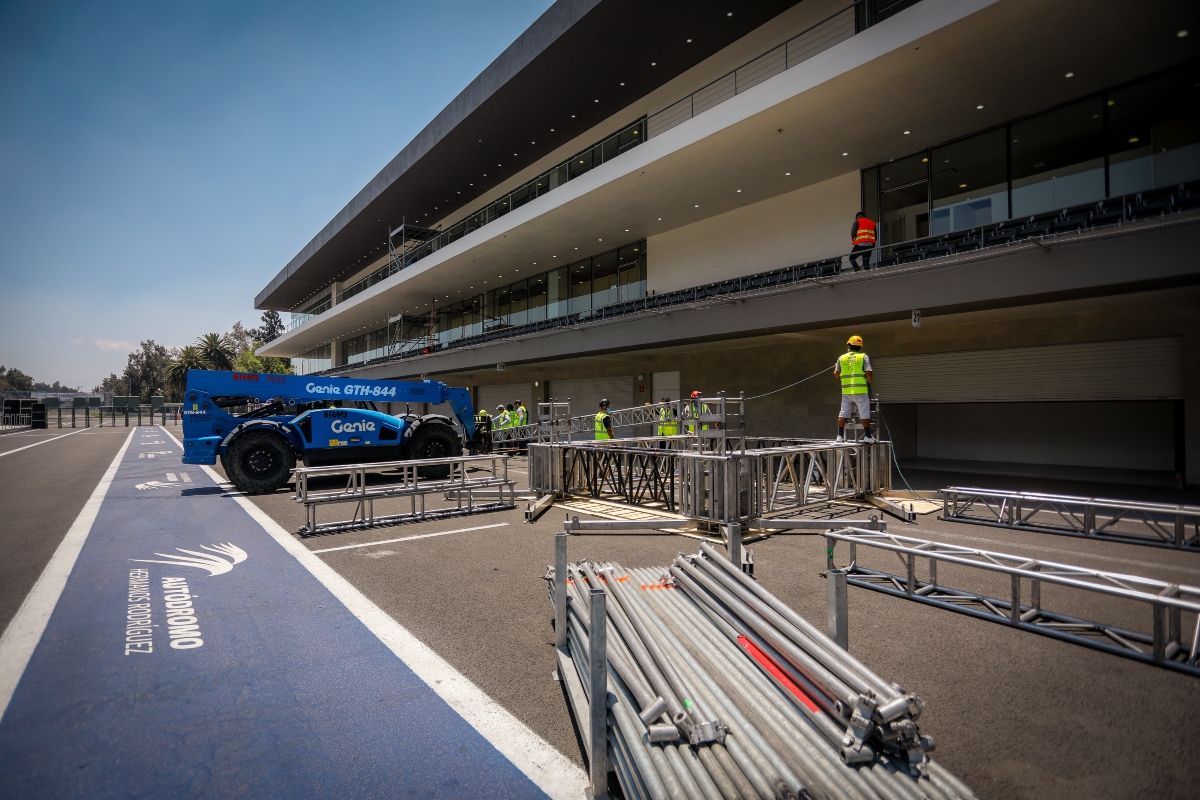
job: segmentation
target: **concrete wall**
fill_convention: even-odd
[[[840,176],[651,237],[647,241],[648,265],[648,289],[661,293],[834,256],[849,251],[849,230],[855,214],[860,208],[861,188],[858,170]]]

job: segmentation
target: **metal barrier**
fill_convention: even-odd
[[[515,481],[508,476],[508,455],[486,455],[315,467],[298,467],[292,472],[296,483],[295,500],[305,506],[307,524],[298,532],[307,535],[352,530],[515,508]],[[355,511],[350,519],[318,525],[315,511],[320,505],[355,503]],[[410,498],[410,513],[376,515],[374,509],[375,500]],[[458,505],[448,508],[425,509],[426,495],[453,492]],[[346,477],[345,487],[326,490],[310,488],[310,479]],[[499,492],[496,501],[477,503],[473,493],[478,491]],[[373,486],[368,485],[368,475],[386,473],[386,482]],[[433,470],[446,472],[446,476],[433,478],[422,476]],[[469,478],[468,472],[483,470],[484,475]]]
[[[108,406],[96,406],[84,408],[69,407],[69,427],[90,427],[93,417],[97,420],[99,427],[124,427],[149,425],[165,427],[169,424],[180,425],[180,405],[168,406],[164,405],[159,407],[143,406],[126,407]],[[64,427],[63,409],[59,408],[58,427]]]
[[[1119,542],[1194,550],[1200,549],[1200,507],[1160,503],[957,487],[949,487],[939,491],[943,496],[943,519],[952,521],[1074,536]]]
[[[829,570],[836,570],[835,551],[839,542],[849,544],[849,566],[843,567],[849,584],[897,596],[1200,677],[1197,655],[1200,650],[1200,589],[1131,575],[1105,572],[1070,565],[896,535],[851,528],[826,534]],[[1148,630],[1136,630],[1044,609],[1042,591],[1043,584],[1149,605]],[[962,568],[1009,577],[1009,591],[1007,599],[982,592],[950,587],[938,582],[938,563],[954,565],[956,582],[965,578]],[[894,553],[906,567],[904,575],[863,567],[859,547]],[[1185,614],[1197,616],[1190,647],[1182,641]],[[917,578],[917,561],[928,560],[928,581]],[[1028,600],[1023,600],[1023,587],[1029,586]],[[1062,591],[1054,592],[1055,600],[1061,601]]]
[[[571,441],[575,435],[585,435],[589,439],[595,434],[595,414],[569,417],[569,401],[562,403],[553,400],[549,403],[539,403],[539,420],[528,425],[494,429],[492,433],[492,440],[494,447],[508,442]],[[686,403],[679,401],[672,401],[667,403],[650,404],[632,408],[609,411],[614,429],[655,426],[661,423],[660,412],[665,409],[677,423]],[[547,410],[543,411],[543,406],[554,406],[554,416]],[[565,417],[561,412],[564,405],[568,413]]]
[[[32,423],[32,414],[4,414],[0,419],[0,429],[30,427]]]

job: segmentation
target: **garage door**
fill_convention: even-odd
[[[872,358],[875,389],[884,403],[926,403],[1103,400],[1170,400],[1183,398],[1182,341],[1180,336],[1051,346],[982,350]]]
[[[536,404],[533,400],[533,388],[532,383],[517,383],[513,384],[507,384],[483,386],[478,386],[478,408],[486,409],[494,415],[496,406],[501,403],[506,406],[519,399],[524,402],[529,412],[529,417],[532,421],[536,417],[537,411]]]
[[[593,415],[598,411],[598,404],[601,399],[608,399],[613,409],[629,408],[633,406],[633,392],[634,380],[632,376],[610,377],[552,381],[549,385],[551,398],[560,401],[570,400],[572,416]],[[618,437],[623,434],[617,430]]]

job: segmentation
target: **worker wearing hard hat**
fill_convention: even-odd
[[[599,403],[599,411],[595,417],[594,424],[595,440],[609,440],[613,438],[613,431],[612,418],[608,411],[610,404],[607,399],[602,399]]]
[[[847,420],[852,416],[853,408],[857,407],[859,416],[864,428],[864,442],[870,443],[875,441],[871,433],[869,391],[872,375],[871,365],[868,356],[862,352],[863,338],[854,334],[847,342],[847,352],[839,357],[834,367],[834,375],[839,378],[841,385],[841,404],[839,413],[837,442],[845,442],[844,430]]]
[[[510,427],[511,417],[511,413],[505,409],[504,404],[500,404],[496,407],[497,412],[494,425],[496,429],[502,429]]]

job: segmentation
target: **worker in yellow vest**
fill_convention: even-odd
[[[609,440],[613,438],[613,433],[612,418],[608,411],[610,404],[607,399],[602,399],[599,403],[599,411],[595,417],[595,440]]]
[[[504,404],[499,404],[496,409],[494,428],[498,430],[511,427],[511,416],[510,412],[506,410]]]
[[[834,375],[839,378],[841,386],[841,403],[838,420],[838,431],[837,442],[845,442],[844,430],[847,420],[851,417],[854,407],[857,407],[859,416],[864,428],[864,442],[871,443],[875,441],[870,429],[870,412],[869,389],[872,378],[872,371],[869,357],[862,352],[863,340],[859,335],[852,335],[847,342],[847,352],[839,357],[834,367]]]
[[[515,412],[516,418],[515,422],[516,426],[523,426],[528,424],[528,412],[522,400],[517,400],[515,403]]]
[[[663,405],[657,410],[658,424],[657,436],[669,436],[678,435],[679,429],[679,422],[675,410],[668,404],[671,402],[669,398],[665,397],[660,401]]]

